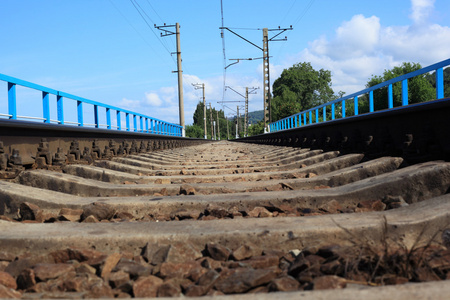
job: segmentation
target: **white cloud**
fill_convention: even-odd
[[[137,100],[132,100],[125,98],[123,98],[119,103],[118,107],[122,107],[125,109],[131,110],[139,108],[141,105],[141,101]]]
[[[434,7],[434,0],[412,0],[412,13],[411,18],[415,23],[402,26],[383,26],[381,21],[377,16],[366,17],[362,15],[355,15],[349,21],[345,21],[336,29],[335,34],[331,39],[323,36],[309,43],[308,47],[286,61],[284,66],[289,67],[298,62],[310,62],[317,69],[323,68],[332,72],[333,88],[336,92],[341,90],[350,93],[363,89],[371,75],[381,75],[385,69],[389,69],[404,62],[414,62],[419,63],[424,67],[450,57],[450,28],[436,24],[430,24],[426,22]]]
[[[316,70],[321,68],[332,71],[333,88],[335,92],[343,91],[348,94],[361,90],[372,75],[381,75],[385,69],[389,69],[404,62],[418,62],[425,66],[446,59],[450,57],[450,28],[436,24],[431,24],[427,21],[434,8],[434,0],[411,0],[412,13],[410,17],[413,23],[402,26],[383,26],[382,20],[376,16],[366,16],[359,14],[343,22],[336,30],[332,37],[322,36],[311,42],[307,48],[296,54],[286,58],[282,64],[270,64],[270,74],[272,84],[284,69],[300,62],[310,62]],[[178,123],[178,87],[174,85],[164,87],[145,93],[141,100],[133,100],[123,99],[121,106],[142,112],[149,115],[169,122]],[[185,124],[192,124],[192,117],[198,102],[202,100],[202,89],[195,89],[192,84],[205,83],[205,97],[207,102],[217,109],[223,109],[219,103],[222,99],[223,87],[223,80],[222,76],[203,78],[190,74],[183,73],[183,86],[185,117]],[[232,87],[242,94],[246,93],[244,87],[260,87],[256,94],[249,97],[249,111],[262,110],[263,106],[262,63],[257,63],[255,67],[255,76],[243,76],[238,73],[227,72],[226,84]],[[224,101],[242,101],[242,97],[230,90],[226,90]],[[234,102],[224,104],[232,110],[236,110],[236,106],[244,104]],[[231,111],[226,109],[227,114]]]
[[[416,23],[424,23],[432,11],[434,7],[434,4],[435,0],[411,0],[412,6],[412,12],[410,16],[411,19]]]
[[[329,56],[334,59],[348,59],[356,56],[360,56],[374,51],[379,39],[380,23],[380,19],[374,16],[366,18],[362,15],[356,15],[349,21],[343,22],[342,26],[337,29],[335,39],[325,45],[321,45],[319,49],[327,51],[323,54]],[[320,43],[327,43],[322,38]]]
[[[156,106],[158,107],[162,105],[162,102],[158,94],[153,92],[149,92],[151,93],[145,93],[145,99],[146,99],[145,103],[152,106]]]

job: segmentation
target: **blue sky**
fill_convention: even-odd
[[[201,91],[193,88],[191,83],[206,83],[206,100],[219,110],[223,107],[217,102],[222,100],[224,63],[220,31],[221,21],[220,0],[174,0],[170,1],[136,0],[148,16],[149,27],[140,16],[130,0],[0,0],[0,35],[2,39],[0,50],[0,73],[15,77],[79,96],[147,114],[177,124],[178,117],[177,79],[175,57],[169,54],[175,51],[175,36],[161,38],[153,25],[180,23],[183,66],[185,113],[186,124],[191,124],[196,104],[201,98]],[[425,66],[450,57],[450,0],[382,0],[372,1],[350,0],[284,0],[278,1],[256,0],[223,0],[224,22],[225,27],[258,29],[294,26],[294,30],[287,32],[287,42],[270,42],[271,83],[281,74],[282,70],[300,62],[311,62],[316,69],[323,68],[332,71],[333,90],[349,93],[362,89],[369,78],[405,61],[417,62]],[[241,92],[245,86],[262,88],[262,60],[241,62],[226,69],[226,84]],[[260,57],[261,51],[225,31],[226,59]],[[41,110],[39,93],[19,89],[19,115],[38,115]],[[234,29],[240,34],[258,45],[262,45],[262,30]],[[249,111],[262,109],[262,94],[260,89],[257,94],[250,97]],[[0,82],[0,113],[6,112],[6,84]],[[226,91],[224,100],[242,100],[234,92]],[[68,115],[75,106],[67,103]],[[56,107],[51,107],[52,114],[56,114]],[[232,110],[226,109],[226,114],[232,114]]]

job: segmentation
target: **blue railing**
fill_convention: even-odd
[[[86,126],[90,127],[112,129],[175,136],[182,136],[182,126],[170,123],[145,115],[98,102],[59,91],[9,76],[0,74],[0,80],[7,82],[8,94],[7,106],[8,110],[7,114],[0,112],[0,117],[6,117],[13,120],[22,119],[28,119],[42,121],[45,123],[54,123],[62,125],[76,125],[82,127]],[[42,117],[17,115],[17,103],[16,86],[21,86],[42,92]],[[76,101],[76,108],[77,122],[64,120],[64,99]],[[56,109],[57,115],[56,120],[50,119],[50,95],[56,96]],[[93,110],[93,123],[89,124],[84,121],[85,109],[86,104],[92,106]],[[113,125],[111,115],[115,110],[115,125]],[[100,118],[106,120],[106,124],[100,124]],[[122,116],[125,116],[125,124],[122,124]],[[131,128],[130,120],[131,116],[134,124]]]
[[[443,67],[450,65],[450,58],[443,61],[401,76],[389,80],[371,87],[315,107],[298,113],[269,124],[269,128],[270,132],[289,129],[317,123],[335,120],[336,116],[336,105],[341,104],[340,118],[346,118],[346,104],[346,100],[353,100],[354,107],[353,112],[353,116],[359,115],[359,105],[361,96],[369,94],[369,113],[374,113],[374,98],[373,91],[379,89],[387,87],[388,101],[388,109],[394,108],[393,83],[401,82],[401,106],[408,106],[408,79],[430,72],[435,71],[436,81],[436,99],[444,98],[444,78]],[[331,112],[331,118],[327,121],[327,112]]]

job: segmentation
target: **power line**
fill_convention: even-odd
[[[294,26],[298,24],[300,21],[306,14],[311,7],[315,0],[310,0],[310,1],[306,7],[300,15],[296,20],[294,23]]]
[[[294,25],[292,26],[296,26],[303,18],[312,6],[315,0],[310,0],[306,7],[304,9],[301,13],[293,23]],[[285,46],[285,44],[283,44],[279,49],[277,53],[277,55],[278,57]],[[295,3],[294,1],[294,3],[290,8],[291,10]],[[288,32],[287,34],[286,32],[286,37],[288,36],[290,32]]]
[[[279,23],[280,24],[284,23],[283,22],[292,10],[292,9],[296,3],[297,1],[298,0],[294,0],[292,4],[283,18]]]
[[[110,0],[109,1],[112,5],[119,13],[125,20],[133,29],[142,39],[152,50],[162,61],[162,57],[159,54],[152,46],[144,37],[132,24],[120,10],[113,2],[114,1]]]
[[[236,30],[256,30],[254,31],[258,30],[262,30],[262,28],[249,28],[233,27],[228,27],[228,28]]]
[[[157,15],[161,22],[164,22],[160,16],[151,4],[149,0],[147,0],[147,2],[151,8],[155,13]]]
[[[130,0],[130,1],[136,10],[147,25],[151,31],[155,36],[157,39],[170,55],[171,53],[171,52],[167,47],[161,40],[146,19],[138,8],[138,7],[142,10],[141,6],[137,2],[136,0]],[[152,23],[154,23],[148,15],[143,11],[147,16]],[[174,60],[173,57],[172,59]]]
[[[158,13],[154,7],[152,5],[149,0],[146,0],[146,1],[150,7],[157,16],[161,22],[161,23],[165,23],[164,22],[162,18]],[[170,39],[170,40],[171,45],[174,49],[176,46],[173,41],[174,40]],[[167,43],[167,39],[163,40],[166,44]]]

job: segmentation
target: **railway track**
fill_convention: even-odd
[[[244,140],[249,143],[192,141],[178,140],[154,143],[139,135],[132,137],[140,140],[127,148],[125,141],[96,138],[81,140],[87,145],[101,145],[102,152],[89,151],[90,156],[83,158],[70,153],[71,137],[63,139],[54,133],[30,142],[31,150],[23,146],[21,153],[28,153],[32,163],[12,166],[9,160],[0,185],[0,296],[8,298],[177,297],[207,297],[226,295],[231,298],[265,299],[306,297],[312,299],[336,298],[351,299],[387,297],[401,299],[446,298],[450,291],[448,283],[450,264],[450,163],[446,162],[446,151],[432,148],[436,159],[423,159],[428,155],[411,156],[411,147],[401,153],[393,149],[390,155],[376,155],[369,148],[319,147],[322,143],[299,146],[299,138],[293,139],[293,131]],[[50,165],[48,158],[33,153],[49,152],[53,163],[58,146],[64,148],[60,153],[66,153],[64,163]],[[132,152],[113,153],[121,145]],[[12,134],[2,139],[13,140]],[[13,146],[4,146],[12,152]]]

